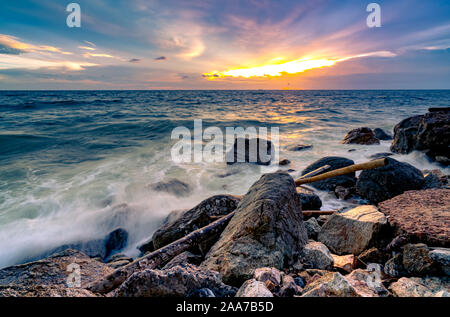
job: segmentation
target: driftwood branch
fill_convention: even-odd
[[[116,270],[115,271],[90,285],[88,289],[94,292],[104,294],[109,292],[115,289],[119,286],[132,274],[136,271],[147,269],[153,269],[170,261],[172,258],[194,246],[200,242],[222,232],[234,214],[234,211],[204,227],[192,232],[186,236],[175,241],[151,253],[139,258],[127,265]]]
[[[296,187],[303,184],[310,183],[338,176],[347,174],[361,170],[367,170],[376,168],[384,166],[388,163],[386,158],[381,158],[383,159],[379,159],[364,163],[351,165],[346,167],[330,171],[316,176],[304,178],[307,174],[295,180]]]

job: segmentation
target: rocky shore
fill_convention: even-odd
[[[330,296],[361,297],[450,297],[450,189],[447,176],[438,170],[424,171],[390,157],[391,153],[380,153],[379,157],[388,158],[385,166],[355,174],[348,174],[311,183],[312,187],[335,194],[337,199],[350,200],[359,204],[354,209],[337,211],[330,215],[310,216],[303,215],[302,211],[319,210],[322,204],[319,197],[307,188],[297,187],[289,174],[282,171],[263,175],[243,196],[219,195],[208,198],[188,211],[173,211],[157,231],[138,247],[141,253],[140,262],[121,253],[127,243],[128,233],[119,227],[103,239],[61,246],[27,263],[0,269],[0,296],[41,297],[56,296],[93,297],[100,296],[115,297],[160,296],[181,297],[324,297]],[[406,119],[395,126],[393,138],[382,130],[363,127],[349,131],[341,143],[368,146],[392,138],[391,152],[405,154],[415,150],[422,151],[432,160],[447,167],[449,161],[450,131],[450,109],[432,109],[427,114]],[[228,214],[231,218],[224,228],[173,257],[165,258],[156,265],[142,260],[201,228],[215,223]],[[302,176],[326,164],[332,171],[355,163],[345,157],[329,156],[312,163],[301,172]],[[122,279],[104,292],[98,292],[97,284],[122,274]],[[74,286],[71,282],[74,276],[73,263],[79,266],[79,284]],[[157,186],[160,191],[171,191],[175,188],[170,183]],[[177,180],[176,186],[186,192],[185,186]]]

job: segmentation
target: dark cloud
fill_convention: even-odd
[[[128,61],[131,63],[136,63],[141,61],[141,59],[133,58]]]
[[[6,45],[0,43],[0,54],[13,55],[18,55],[24,53],[25,51],[18,49],[10,47]]]
[[[169,59],[165,56],[161,56],[154,58],[154,60],[165,60]]]

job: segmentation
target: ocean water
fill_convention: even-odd
[[[150,236],[170,211],[190,208],[209,196],[222,193],[243,194],[263,173],[278,170],[277,166],[262,167],[246,164],[228,166],[224,163],[175,163],[171,160],[170,149],[176,141],[171,139],[171,131],[181,125],[193,130],[194,119],[202,119],[204,127],[279,127],[280,133],[281,157],[291,160],[292,176],[297,177],[304,167],[323,156],[343,156],[359,162],[367,161],[371,154],[389,151],[389,140],[373,146],[343,145],[338,143],[350,129],[363,126],[382,128],[391,133],[395,124],[409,116],[425,113],[429,107],[450,106],[450,95],[448,91],[33,91],[29,92],[13,91],[0,91],[0,267],[19,263],[62,244],[99,238],[119,226],[129,231],[130,235],[126,253],[136,255],[136,245]],[[150,190],[150,183],[176,178],[190,184],[193,190],[189,197],[179,197]],[[436,164],[429,162],[422,153],[415,152],[408,155],[394,155],[395,159],[408,162],[421,169],[441,168]],[[319,192],[324,204],[323,209],[339,208],[347,204],[327,193]],[[286,151],[284,147],[297,143],[314,144],[313,149],[299,152]],[[441,170],[449,174],[449,168]],[[218,177],[228,173],[229,177]]]

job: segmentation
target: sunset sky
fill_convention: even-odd
[[[138,0],[134,1],[82,0],[75,1],[81,6],[81,28],[68,28],[66,6],[72,1],[52,0],[0,1],[0,89],[450,89],[450,0],[397,0],[375,1],[381,5],[381,28],[368,28],[366,6],[373,1],[279,0],[208,0]]]

